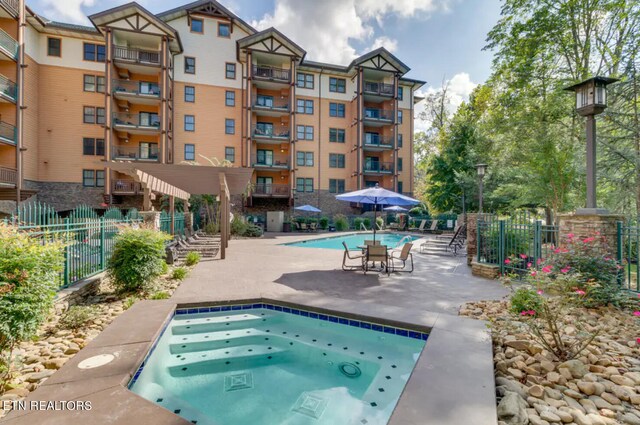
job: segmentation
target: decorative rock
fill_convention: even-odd
[[[76,344],[72,342],[70,342],[68,347],[64,352],[64,354],[69,355],[74,354],[80,351],[80,347]]]
[[[614,395],[607,392],[603,392],[600,397],[609,403],[613,405],[619,405],[621,404],[621,400],[617,397]],[[620,388],[615,388],[614,386],[614,390],[616,389],[624,392],[624,389]],[[625,393],[627,397],[627,399],[629,398],[628,394]]]
[[[502,377],[496,377],[496,385],[505,387],[506,391],[514,392],[521,396],[522,398],[526,398],[527,394],[526,387],[518,382]]]
[[[590,399],[581,399],[579,402],[587,413],[597,413],[598,408],[597,407],[594,402]]]
[[[580,360],[574,359],[563,363],[558,366],[559,369],[568,369],[572,377],[577,378],[581,378],[588,373],[588,369]]]
[[[9,390],[4,393],[4,395],[13,394],[14,394],[21,398],[25,397],[29,394],[29,390],[28,390],[25,388],[14,388],[10,390]]]
[[[52,369],[56,370],[62,367],[69,359],[64,357],[60,357],[62,358],[58,358],[50,359],[44,362],[44,367],[47,369]]]
[[[619,385],[624,386],[628,386],[632,387],[636,384],[633,380],[621,375],[611,375],[609,379],[613,382]]]
[[[552,383],[558,383],[560,379],[560,375],[558,373],[554,372],[549,372],[547,375],[547,380]]]
[[[544,388],[546,395],[553,399],[559,400],[562,399],[562,393],[559,391],[549,387]]]
[[[528,394],[532,396],[537,398],[541,398],[544,394],[544,389],[542,386],[538,385],[532,385],[528,390]]]
[[[575,409],[574,408],[571,412],[574,422],[578,425],[593,425],[593,423],[589,417],[585,415],[582,411]]]
[[[532,425],[549,425],[549,422],[540,418],[539,416],[535,415],[529,415],[529,423]]]
[[[625,424],[632,425],[640,425],[640,417],[637,416],[631,413],[626,413],[618,416],[618,420],[623,423]]]
[[[561,418],[551,410],[543,410],[540,414],[540,418],[547,421],[552,422],[560,422]]]
[[[528,422],[528,416],[526,410],[526,403],[516,392],[507,392],[498,405],[497,410],[498,418],[502,421],[509,425],[526,425]]]
[[[578,380],[577,385],[581,392],[587,395],[592,395],[596,393],[595,383],[591,382],[579,381]]]
[[[611,409],[613,408],[611,404],[602,398],[594,395],[595,396],[590,396],[589,398],[595,405],[598,409]]]
[[[563,392],[566,396],[568,396],[577,400],[584,398],[580,393],[571,389],[568,389]]]
[[[555,412],[560,418],[563,423],[571,423],[573,420],[573,416],[568,412],[560,408]]]
[[[555,371],[555,365],[553,362],[545,360],[544,360],[540,362],[540,365],[543,370],[547,372],[552,372],[554,369]]]
[[[27,375],[25,380],[28,382],[34,383],[39,381],[52,375],[55,371],[53,370],[45,370],[45,371],[33,373]]]

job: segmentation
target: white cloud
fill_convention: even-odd
[[[43,14],[46,18],[58,21],[80,24],[88,24],[89,22],[82,8],[85,7],[91,7],[96,4],[96,0],[66,0],[62,1],[56,0],[43,0]]]
[[[437,10],[446,10],[450,0],[324,0],[320,3],[316,0],[276,0],[274,13],[264,15],[260,20],[250,23],[260,30],[273,26],[297,43],[308,52],[308,59],[341,64],[347,64],[361,53],[352,46],[353,42],[366,43],[376,35],[371,24],[375,19],[380,25],[386,16],[393,14],[406,18],[419,13],[429,14]],[[390,50],[397,48],[397,41],[383,35],[373,39],[372,46],[378,47],[383,46]]]
[[[374,50],[378,48],[383,47],[387,49],[388,51],[393,52],[397,49],[398,41],[385,36],[381,36],[376,38],[373,43],[368,50]]]

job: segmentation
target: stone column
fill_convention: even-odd
[[[191,236],[194,232],[193,225],[194,220],[193,219],[193,213],[191,212],[185,212],[184,215],[184,219],[185,233],[187,237]]]
[[[467,235],[467,265],[471,266],[472,262],[474,262],[477,256],[477,221],[480,214],[474,213],[466,213]]]
[[[148,226],[155,230],[160,230],[160,217],[161,211],[145,211],[140,213],[143,219],[143,223]]]
[[[613,214],[595,214],[591,215],[581,214],[564,214],[558,216],[559,220],[559,245],[561,246],[567,242],[569,234],[572,234],[574,239],[578,238],[582,240],[593,236],[604,252],[614,258],[616,258],[617,252],[617,221],[624,221],[624,216]]]

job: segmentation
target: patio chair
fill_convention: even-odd
[[[310,231],[315,232],[317,231],[317,223],[313,222],[311,224],[310,222],[309,229]]]
[[[430,239],[420,245],[420,253],[429,253],[429,251],[436,251],[451,252],[455,256],[459,250],[461,250],[466,245],[467,226],[465,224],[458,228],[457,232],[448,240],[440,239]]]
[[[342,242],[344,250],[342,265],[342,270],[347,271],[364,270],[365,268],[364,263],[365,255],[360,253],[356,254],[352,254],[344,241]],[[347,264],[347,260],[360,260],[358,264]]]
[[[398,271],[409,272],[409,273],[413,272],[414,268],[413,261],[413,256],[411,252],[413,244],[411,243],[405,243],[400,250],[393,250],[389,257],[389,265],[392,272]],[[405,270],[407,267],[407,261],[410,261],[411,266],[410,270]],[[398,266],[395,264],[398,263]]]
[[[302,231],[301,227],[300,222],[296,221],[294,221],[294,223],[296,231],[300,232]]]
[[[367,247],[366,256],[364,264],[364,273],[370,270],[369,266],[371,262],[373,267],[375,267],[375,262],[380,262],[383,269],[386,269],[387,274],[390,274],[389,261],[389,257],[386,245],[369,245]]]
[[[309,231],[309,228],[308,228],[306,223],[300,223],[300,225],[301,231],[305,231],[305,232]]]

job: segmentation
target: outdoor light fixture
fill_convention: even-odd
[[[487,164],[481,163],[480,163],[476,165],[477,172],[479,183],[478,181],[479,195],[479,202],[478,213],[482,215],[483,209],[483,179],[486,173]]]
[[[576,214],[606,214],[607,210],[597,208],[596,195],[596,125],[595,116],[603,112],[607,106],[607,85],[619,81],[614,78],[596,76],[566,88],[565,90],[576,92],[576,110],[580,116],[586,116],[586,136],[587,142],[586,153],[587,167],[586,165],[587,191],[586,208],[578,209]]]

